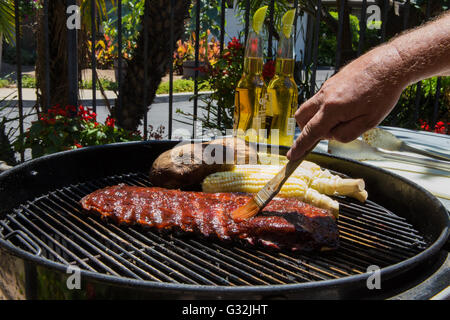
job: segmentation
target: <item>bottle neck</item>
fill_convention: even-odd
[[[262,73],[263,65],[263,58],[247,57],[244,59],[244,68],[243,70],[245,74],[257,74],[257,75]]]
[[[275,71],[276,74],[286,76],[293,77],[294,71],[294,63],[295,65],[294,59],[277,58],[276,60]]]
[[[293,37],[286,38],[284,34],[282,33],[281,32],[280,39],[278,42],[277,49],[277,58],[292,59],[294,58],[294,44]]]
[[[294,64],[293,43],[293,37],[286,38],[285,35],[281,33],[277,48],[277,53],[275,70],[276,74],[287,76],[293,76],[294,70]]]
[[[248,38],[246,43],[245,54],[245,58],[263,58],[263,41],[262,36],[258,34],[253,31],[252,31],[248,34]]]

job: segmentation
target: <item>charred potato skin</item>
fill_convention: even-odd
[[[234,164],[243,164],[257,162],[257,152],[255,148],[243,140],[234,137],[232,138],[223,138],[205,142],[191,142],[183,143],[163,153],[153,162],[149,176],[150,182],[155,186],[173,189],[188,189],[200,185],[204,178],[209,175],[216,172],[230,170]],[[233,154],[232,162],[226,159],[229,154]]]

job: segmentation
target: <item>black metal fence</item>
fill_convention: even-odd
[[[321,22],[324,16],[324,7],[334,7],[338,14],[337,48],[335,62],[337,71],[342,63],[342,44],[344,20],[344,12],[349,4],[360,8],[359,21],[359,38],[357,48],[357,56],[364,54],[365,46],[368,14],[367,9],[369,5],[376,5],[380,10],[381,26],[379,30],[380,43],[388,39],[387,29],[392,12],[402,20],[402,29],[407,29],[412,26],[410,22],[410,8],[416,3],[410,0],[389,2],[389,0],[372,1],[364,0],[358,1],[342,0],[334,2],[323,0],[302,1],[294,0],[291,5],[296,9],[296,15],[308,16],[308,27],[295,41],[305,40],[305,51],[296,53],[297,59],[301,61],[303,66],[310,66],[309,89],[305,96],[310,97],[317,91],[316,76],[318,68],[319,42],[321,35]],[[71,105],[78,105],[78,74],[77,39],[79,30],[75,29],[67,29],[68,42],[67,47],[70,85],[69,100]],[[21,42],[19,0],[15,0],[17,67],[18,104],[20,133],[24,133],[24,120],[22,92],[22,85]],[[199,68],[199,43],[201,6],[205,1],[197,0],[194,12],[196,24],[195,29],[195,63],[193,113],[193,129],[198,116]],[[43,0],[46,64],[45,72],[46,84],[45,90],[48,93],[52,90],[49,79],[49,41],[48,0]],[[170,63],[169,77],[168,122],[168,138],[171,139],[173,135],[173,114],[174,110],[173,89],[173,63]],[[91,0],[92,20],[91,41],[92,45],[91,66],[95,71],[96,65],[95,45],[96,41],[96,0]],[[225,12],[226,6],[230,1],[220,0],[220,50],[225,49]],[[118,52],[122,52],[123,45],[122,32],[122,0],[117,0],[117,7]],[[173,45],[174,15],[173,9],[175,0],[170,0],[166,2],[171,9],[169,33],[167,36],[170,40],[172,53],[175,49]],[[437,119],[439,99],[443,98],[441,92],[441,78],[438,78],[437,82],[433,115],[433,124]],[[246,0],[244,16],[244,38],[246,39],[249,32],[251,0]],[[97,85],[96,72],[92,72],[92,107],[95,113],[97,109]],[[117,109],[123,108],[122,93],[123,78],[122,72],[118,72],[117,84],[118,90]],[[416,96],[414,110],[414,116],[417,121],[420,107],[421,81],[416,86]],[[272,57],[273,39],[272,28],[268,28],[267,56]],[[272,26],[274,22],[274,10],[275,0],[271,0],[269,4],[268,19]],[[436,1],[428,0],[426,7],[426,19],[431,18],[431,5],[436,5]],[[119,53],[118,58],[118,70],[122,70],[123,58]],[[144,116],[144,137],[147,137],[147,117]],[[305,3],[312,4],[312,12],[307,12],[304,7]],[[77,5],[77,0],[66,0],[66,5]],[[151,44],[145,41],[145,58]],[[148,26],[144,23],[142,32],[148,33]],[[49,106],[57,101],[43,101]],[[149,77],[145,67],[145,80]],[[305,72],[305,70],[298,70],[298,72]],[[145,59],[144,64],[149,63]],[[143,101],[148,100],[145,96]],[[221,121],[220,116],[217,121]]]

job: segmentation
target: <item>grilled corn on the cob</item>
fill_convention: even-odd
[[[201,185],[204,192],[212,193],[221,192],[233,192],[256,193],[270,180],[273,178],[274,174],[270,173],[227,171],[214,173],[206,177]],[[294,197],[300,200],[318,207],[329,210],[337,217],[339,209],[339,203],[318,191],[308,187],[308,183],[304,180],[291,176],[285,183],[277,196],[284,197]]]
[[[306,183],[308,187],[316,190],[321,193],[328,195],[351,195],[363,191],[365,187],[363,179],[344,179],[338,176],[332,174],[327,170],[323,170],[318,166],[310,162],[310,164],[298,167],[287,181],[286,183],[292,183],[293,179],[300,180]],[[281,170],[282,166],[266,165],[235,165],[230,172],[240,173],[245,178],[249,174],[268,175],[274,176]]]

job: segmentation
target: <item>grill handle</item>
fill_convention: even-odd
[[[25,245],[29,250],[33,252],[34,255],[39,256],[41,255],[42,251],[39,245],[30,238],[27,234],[20,230],[14,230],[5,236],[4,239],[6,241],[11,238],[15,236],[19,239],[21,243]]]

